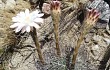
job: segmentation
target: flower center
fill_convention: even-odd
[[[24,21],[26,25],[27,23],[29,25],[31,22],[31,20],[29,16],[27,17],[26,17]]]

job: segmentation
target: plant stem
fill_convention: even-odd
[[[56,42],[56,46],[57,54],[59,57],[61,54],[59,46],[59,35],[58,30],[59,32],[59,26],[58,28],[60,17],[60,13],[58,13],[58,12],[54,10],[53,12],[52,10],[52,16],[54,29],[54,33]]]
[[[72,59],[72,63],[71,67],[73,70],[75,65],[77,54],[78,56],[78,51],[84,38],[84,37],[88,30],[89,29],[85,27],[87,26],[84,24],[81,29],[81,33],[79,38],[77,42],[77,44],[74,50]],[[72,66],[73,66],[73,67],[72,68]]]
[[[73,53],[72,64],[76,65],[75,64],[75,63],[78,52],[79,49],[84,37],[84,34],[82,32],[81,35],[77,42],[77,48],[76,46]]]
[[[36,47],[40,61],[44,64],[44,59],[43,59],[41,50],[38,39],[37,35],[36,28],[33,27],[33,33],[31,30],[31,35]]]

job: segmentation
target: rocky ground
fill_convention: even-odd
[[[9,24],[10,26],[11,24],[11,18],[16,15],[19,11],[23,10],[26,8],[30,8],[30,5],[28,1],[27,0],[21,1],[23,0],[0,0],[0,24],[0,52],[1,58],[0,60],[2,67],[0,67],[1,68],[7,70],[69,70],[71,63],[73,49],[76,45],[77,41],[79,37],[81,29],[80,31],[79,29],[80,27],[82,22],[79,21],[80,17],[82,17],[82,15],[80,15],[77,19],[77,15],[81,12],[76,12],[73,7],[73,5],[71,6],[72,8],[66,10],[63,9],[68,8],[68,6],[67,5],[62,3],[62,10],[61,19],[59,27],[60,41],[59,40],[61,52],[61,57],[58,57],[56,54],[55,43],[52,20],[51,16],[48,17],[44,19],[45,24],[41,24],[41,27],[39,31],[38,32],[38,36],[40,44],[42,49],[43,55],[44,61],[45,59],[45,64],[42,64],[39,60],[35,46],[33,41],[30,35],[26,33],[27,34],[21,35],[23,34],[18,34],[15,36],[18,40],[19,37],[19,41],[18,44],[21,44],[22,41],[22,45],[17,45],[20,47],[13,47],[12,42],[7,40],[11,37],[8,36],[11,35],[13,36],[13,33],[10,34]],[[86,3],[85,5],[85,9],[92,8],[97,8],[97,10],[99,10],[101,14],[99,18],[101,19],[98,21],[96,26],[91,29],[85,37],[81,45],[81,48],[79,49],[79,53],[77,57],[76,65],[75,66],[75,70],[104,70],[102,69],[98,69],[100,65],[100,62],[103,58],[107,49],[109,48],[110,40],[110,32],[109,27],[107,27],[108,22],[110,13],[108,5],[103,1],[99,0],[94,0],[96,1]],[[109,63],[110,61],[108,61],[107,66],[110,65]],[[34,0],[31,1],[35,2]]]

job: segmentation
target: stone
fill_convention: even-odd
[[[5,4],[0,0],[0,10],[3,10],[5,6]]]
[[[99,46],[97,45],[96,45],[92,47],[92,50],[99,50]]]
[[[108,38],[103,38],[109,46],[110,43],[110,39]]]
[[[5,10],[13,10],[15,5],[16,5],[16,4],[15,0],[8,0],[6,1]]]
[[[106,26],[106,30],[110,35],[110,29],[108,25]]]
[[[102,40],[102,36],[96,35],[94,35],[93,38],[94,41],[98,42]]]

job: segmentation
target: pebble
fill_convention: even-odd
[[[6,3],[5,9],[8,10],[13,10],[15,5],[16,5],[16,2],[13,0],[7,0]]]

